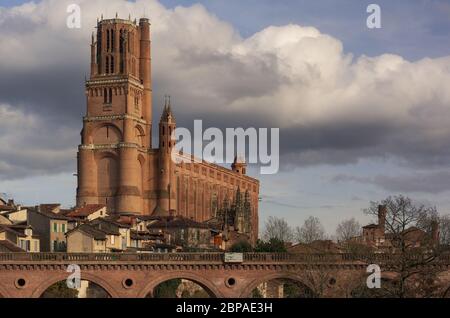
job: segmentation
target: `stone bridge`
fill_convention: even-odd
[[[226,262],[223,253],[182,253],[102,254],[36,253],[0,253],[0,297],[35,298],[39,297],[51,286],[60,281],[65,281],[69,275],[67,271],[68,265],[75,264],[81,268],[81,279],[94,283],[101,287],[112,297],[133,298],[152,297],[155,287],[163,282],[173,279],[185,279],[198,283],[211,297],[226,298],[242,298],[251,297],[253,290],[262,283],[277,280],[291,280],[299,283],[313,291],[318,288],[324,289],[322,296],[329,297],[350,297],[350,291],[365,282],[367,266],[374,263],[380,265],[385,275],[389,275],[389,271],[395,262],[392,255],[375,254],[369,255],[339,254],[284,254],[244,253],[241,261],[234,263]],[[450,255],[446,255],[430,265],[438,271],[442,295],[450,296]]]

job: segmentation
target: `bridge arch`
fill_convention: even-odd
[[[240,295],[240,298],[250,298],[252,295],[252,291],[260,285],[265,282],[278,279],[283,279],[290,280],[305,286],[307,288],[313,293],[313,288],[309,284],[305,283],[303,278],[299,275],[295,273],[287,272],[281,272],[279,273],[275,273],[268,275],[263,276],[252,281],[245,287]]]
[[[138,298],[144,298],[149,295],[153,298],[153,294],[156,287],[162,283],[175,279],[184,279],[189,280],[197,284],[203,288],[211,297],[216,298],[223,298],[222,294],[219,290],[214,284],[214,283],[203,277],[197,274],[189,272],[176,272],[162,275],[157,277],[157,279],[152,280],[144,286],[138,294]]]
[[[69,273],[63,272],[54,275],[50,278],[40,283],[38,287],[33,291],[31,297],[34,298],[40,298],[48,288],[49,288],[54,284],[58,283],[58,282],[66,280]],[[99,276],[88,273],[81,273],[81,279],[94,283],[105,290],[109,295],[110,297],[114,298],[118,298],[120,297],[112,286],[105,280]]]

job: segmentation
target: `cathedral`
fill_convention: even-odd
[[[171,153],[175,143],[170,137],[177,125],[169,100],[165,103],[158,127],[159,147],[152,146],[152,93],[150,24],[148,19],[143,18],[138,21],[117,18],[98,21],[96,35],[92,34],[90,73],[85,89],[87,107],[81,134],[81,144],[78,149],[78,172],[77,207],[89,204],[102,204],[107,206],[109,213],[143,215],[175,215],[201,222],[218,219],[255,241],[258,233],[258,209],[259,181],[246,175],[246,163],[236,158],[230,169],[204,161],[196,162],[192,161],[177,163],[172,160]]]

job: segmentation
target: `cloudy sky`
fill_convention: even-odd
[[[450,211],[450,5],[447,0],[373,0],[317,1],[295,0],[213,0],[197,1],[165,0],[97,0],[47,0],[37,1],[1,0],[0,6],[0,190],[22,203],[62,202],[66,207],[74,204],[76,181],[76,154],[85,106],[84,79],[89,67],[89,40],[98,16],[113,17],[117,11],[120,17],[149,17],[152,23],[154,95],[154,116],[158,119],[164,94],[171,94],[178,126],[191,127],[194,119],[203,119],[203,127],[280,127],[281,171],[274,175],[259,175],[259,167],[251,167],[250,173],[261,180],[261,221],[272,215],[284,217],[293,225],[301,225],[308,215],[318,215],[331,235],[341,220],[354,216],[363,223],[370,221],[361,212],[372,201],[380,200],[391,194],[405,194],[419,201],[434,205],[445,215]],[[382,28],[375,30],[366,28],[367,5],[375,1],[382,8]],[[71,2],[81,5],[82,25],[81,29],[68,29],[66,8]]]

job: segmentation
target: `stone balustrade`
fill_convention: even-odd
[[[99,262],[112,263],[116,262],[155,263],[172,263],[177,264],[184,263],[221,264],[225,263],[224,258],[224,253],[0,253],[0,264],[3,263],[28,262],[32,263],[39,262],[60,262],[64,263],[79,262]],[[287,253],[243,253],[243,264],[284,264],[321,263],[332,264],[353,263],[358,262],[383,264],[397,262],[402,256],[394,254],[349,254],[345,253],[333,254],[309,254]],[[439,263],[450,263],[450,252],[439,256],[435,261]],[[407,259],[419,261],[428,256],[417,254],[410,254]]]

